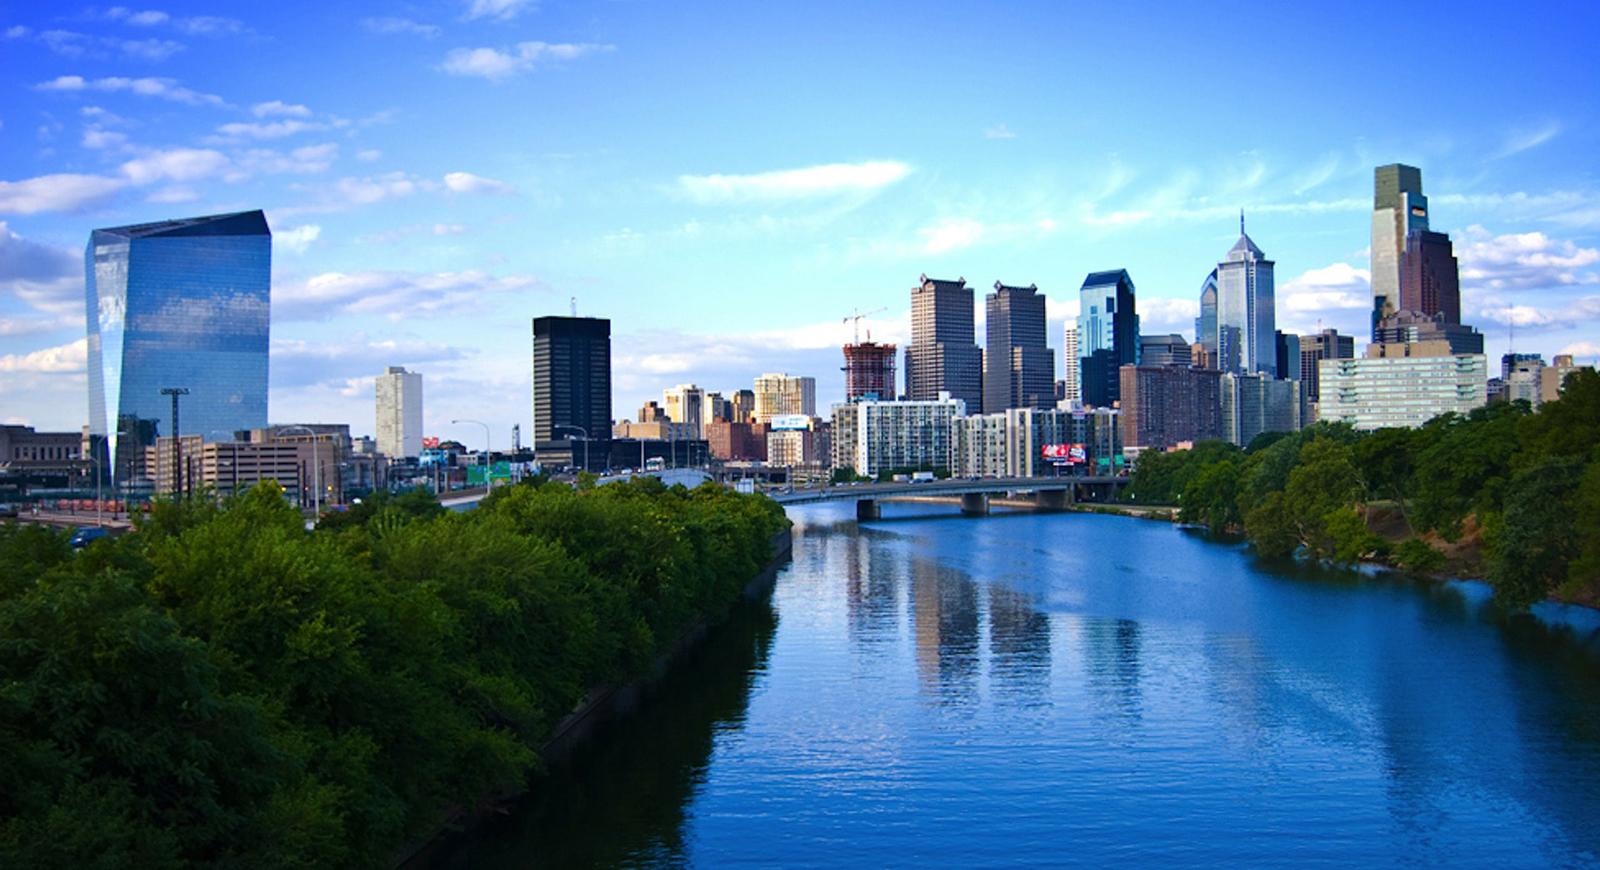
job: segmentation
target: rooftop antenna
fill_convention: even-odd
[[[1241,207],[1240,216],[1240,229],[1241,235],[1245,235],[1245,226],[1244,211]]]
[[[572,317],[577,317],[576,296],[571,297],[569,302],[570,306],[570,312]]]

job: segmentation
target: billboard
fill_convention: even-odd
[[[437,449],[440,444],[440,439],[437,437],[424,437],[422,440],[422,447],[426,449]]]
[[[807,430],[811,428],[812,422],[811,417],[803,414],[789,414],[787,415],[775,415],[770,419],[769,429],[774,431],[795,430]]]
[[[1072,443],[1070,444],[1046,444],[1041,447],[1041,457],[1055,465],[1079,465],[1087,463],[1087,455],[1086,446],[1081,443]]]

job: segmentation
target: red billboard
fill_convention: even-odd
[[[424,437],[422,440],[422,447],[425,449],[437,449],[440,444],[440,439],[437,437]]]
[[[1042,458],[1056,465],[1077,465],[1086,463],[1087,459],[1086,446],[1080,442],[1071,444],[1046,444],[1041,447],[1041,454]]]

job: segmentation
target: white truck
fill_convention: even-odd
[[[910,482],[917,483],[931,482],[935,480],[935,474],[931,471],[917,471],[912,474]]]

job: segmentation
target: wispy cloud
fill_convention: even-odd
[[[536,0],[469,0],[465,16],[469,19],[489,18],[499,20],[510,20],[525,11],[531,11],[537,8]]]
[[[66,212],[77,211],[105,200],[124,187],[127,182],[122,179],[94,175],[65,173],[41,176],[14,182],[0,180],[0,214],[28,215],[45,212],[62,211]]]
[[[466,172],[457,171],[446,174],[443,179],[446,188],[452,192],[469,194],[476,193],[507,194],[514,192],[514,188],[510,185],[500,181],[483,177]]]
[[[35,86],[37,90],[59,92],[124,92],[191,105],[209,105],[222,107],[228,104],[218,96],[194,91],[178,84],[175,80],[167,78],[143,78],[109,77],[90,80],[78,75],[64,75]]]
[[[393,271],[335,272],[322,273],[300,282],[275,283],[273,296],[274,314],[289,319],[325,319],[343,314],[380,315],[396,320],[418,317],[435,317],[472,311],[487,297],[510,293],[524,294],[546,289],[542,281],[527,275],[494,276],[480,271],[470,270],[459,272],[422,273]]]
[[[272,117],[291,117],[304,118],[309,117],[313,114],[307,106],[299,104],[289,104],[279,100],[258,103],[252,106],[251,113],[259,118]]]
[[[692,200],[703,203],[726,202],[767,202],[875,192],[901,181],[913,171],[908,164],[897,161],[870,161],[850,164],[838,163],[744,175],[683,175],[678,178],[679,191]]]
[[[1514,130],[1507,135],[1501,148],[1495,155],[1496,159],[1507,157],[1533,149],[1550,141],[1562,132],[1563,126],[1558,120],[1548,120],[1534,126]]]
[[[984,132],[984,138],[990,140],[1007,140],[1017,138],[1017,134],[1011,130],[1006,124],[1002,123],[987,128]]]
[[[0,357],[0,372],[11,373],[53,374],[84,372],[87,364],[86,339],[81,338],[67,344],[22,354],[6,354]]]
[[[304,253],[312,243],[320,237],[322,229],[319,225],[311,224],[300,225],[300,226],[279,229],[273,232],[273,244],[275,249],[283,249],[297,254]]]
[[[430,39],[439,36],[442,30],[436,26],[417,22],[407,18],[393,17],[362,18],[362,26],[370,32],[383,35],[406,34],[421,36]]]
[[[440,68],[451,75],[474,76],[496,81],[531,70],[540,65],[570,61],[587,55],[615,51],[615,46],[607,44],[583,43],[564,43],[554,44],[537,41],[521,42],[511,49],[479,48],[457,48],[447,54]]]

